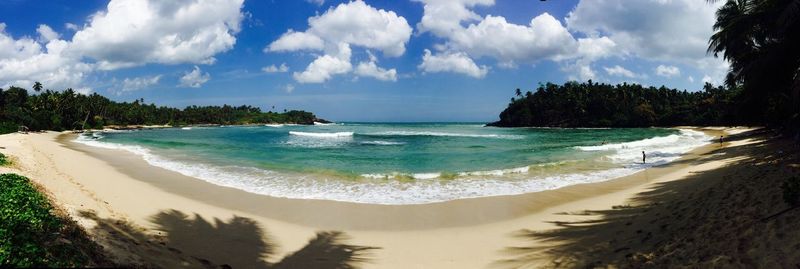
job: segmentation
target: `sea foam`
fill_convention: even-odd
[[[606,151],[612,154],[607,156],[615,163],[630,167],[641,166],[648,166],[664,164],[672,161],[694,148],[708,144],[713,138],[701,132],[692,130],[681,129],[678,134],[666,136],[656,137],[630,142],[609,144],[593,146],[579,146],[574,148],[584,151]],[[647,158],[647,164],[642,164],[642,151],[644,151]]]
[[[308,132],[290,131],[289,134],[292,135],[309,137],[322,138],[335,138],[348,137],[352,137],[354,133],[352,132],[333,132],[329,133],[315,132]]]
[[[658,163],[665,163],[675,159],[692,148],[709,143],[711,138],[699,132],[688,130],[681,130],[679,134],[624,143],[582,147],[576,147],[576,150],[605,152],[609,153],[608,157],[615,162],[625,164],[621,167],[598,171],[558,174],[543,176],[526,176],[531,166],[497,170],[465,172],[456,174],[459,178],[455,180],[433,180],[443,176],[441,173],[422,173],[412,174],[413,181],[387,180],[388,174],[362,175],[364,180],[340,180],[328,178],[324,175],[287,173],[249,167],[209,164],[191,161],[181,161],[161,156],[146,148],[139,146],[104,142],[102,136],[82,135],[77,138],[76,142],[96,147],[125,150],[140,156],[151,165],[167,169],[217,185],[240,189],[248,192],[276,197],[299,199],[321,199],[356,203],[387,204],[392,205],[433,203],[459,199],[529,193],[555,189],[576,184],[599,182],[632,174],[647,167],[643,165],[636,165],[635,159],[640,157],[641,149],[647,149],[648,157]],[[312,137],[298,135],[298,137],[311,138],[318,141],[326,141]],[[508,174],[517,175],[509,179]]]
[[[455,133],[443,132],[417,131],[387,131],[385,132],[365,133],[359,135],[372,136],[418,136],[451,137],[458,137],[481,138],[489,138],[512,139],[522,139],[524,136],[514,135],[486,134]]]

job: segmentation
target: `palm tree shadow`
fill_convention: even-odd
[[[341,242],[348,238],[341,232],[318,232],[315,238],[311,239],[309,243],[301,249],[291,254],[286,256],[279,262],[272,267],[276,269],[303,268],[326,268],[349,269],[357,268],[357,264],[368,262],[369,258],[365,255],[370,251],[379,248],[343,244]]]
[[[164,232],[166,245],[170,248],[179,250],[188,254],[197,259],[220,262],[236,268],[270,268],[265,259],[274,254],[275,245],[270,243],[269,235],[253,220],[246,218],[234,216],[226,222],[216,218],[213,219],[213,223],[196,214],[192,217],[178,210],[165,210],[151,217],[151,222],[157,225],[157,230]]]
[[[192,268],[338,268],[344,269],[359,268],[360,264],[370,262],[371,251],[379,248],[351,245],[344,243],[348,238],[343,232],[320,231],[301,249],[284,257],[278,263],[271,263],[266,260],[274,257],[277,247],[263,228],[252,219],[236,216],[226,221],[215,218],[209,221],[198,214],[191,216],[177,210],[165,210],[149,218],[159,231],[153,236],[131,223],[113,218],[101,218],[89,211],[80,212],[82,217],[98,223],[90,232],[113,256],[118,257],[116,263],[135,267]]]
[[[765,173],[782,173],[786,178],[798,172],[778,167],[797,161],[798,149],[785,141],[770,141],[722,148],[711,151],[693,162],[701,162],[731,158],[736,163],[703,172],[696,172],[683,179],[659,183],[652,189],[637,194],[626,204],[603,210],[558,213],[561,215],[577,215],[594,217],[570,221],[549,221],[558,228],[549,230],[522,230],[514,232],[513,236],[526,242],[524,246],[508,247],[502,251],[511,258],[495,262],[497,267],[523,268],[583,268],[612,267],[629,268],[654,267],[698,267],[699,262],[707,262],[715,257],[747,257],[746,247],[738,248],[737,244],[751,240],[744,231],[767,231],[769,224],[756,221],[785,207],[780,195],[780,182],[774,182],[773,177],[764,177]],[[714,239],[733,244],[723,247],[691,248],[687,247]],[[751,193],[758,193],[753,189],[768,189],[768,195],[754,199],[748,198]],[[746,139],[764,132],[753,132],[734,138]],[[683,257],[689,249],[697,252],[689,253],[699,260],[693,260]],[[732,217],[750,221],[729,221]],[[746,152],[746,158],[739,158]]]

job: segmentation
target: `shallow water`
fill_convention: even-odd
[[[547,190],[574,184],[602,181],[636,172],[648,166],[666,163],[695,147],[708,143],[710,137],[696,131],[654,128],[624,129],[578,129],[504,128],[484,127],[478,124],[437,123],[415,124],[344,123],[346,124],[304,126],[284,125],[201,127],[98,133],[78,137],[77,142],[99,147],[124,149],[142,156],[148,163],[221,185],[272,196],[305,199],[322,199],[366,203],[391,204],[412,204],[438,202],[463,198],[526,193]],[[647,152],[648,164],[641,164],[642,150]]]

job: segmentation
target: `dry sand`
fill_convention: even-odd
[[[521,195],[467,199],[434,204],[397,206],[356,204],[339,202],[274,198],[214,185],[170,171],[150,166],[139,157],[127,152],[93,148],[69,142],[71,136],[52,132],[41,134],[10,134],[0,136],[0,152],[13,157],[14,166],[0,169],[0,173],[15,172],[29,177],[49,191],[54,200],[65,209],[122,263],[147,264],[165,267],[210,267],[227,264],[237,268],[277,268],[308,267],[324,268],[345,264],[354,264],[369,268],[474,268],[559,266],[552,261],[572,261],[566,265],[582,264],[558,249],[578,240],[567,235],[537,237],[544,231],[570,231],[565,223],[593,224],[607,215],[587,213],[608,210],[620,204],[629,209],[642,203],[637,197],[666,183],[700,175],[748,158],[750,151],[720,152],[723,148],[737,148],[759,143],[758,139],[731,139],[722,145],[712,144],[694,150],[675,162],[607,182],[577,185],[555,190]],[[740,133],[749,129],[702,129],[712,135]],[[707,181],[717,179],[712,174]],[[703,178],[691,182],[705,182]]]

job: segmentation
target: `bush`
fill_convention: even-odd
[[[0,153],[0,166],[2,166],[10,164],[10,162],[4,154]]]
[[[0,267],[81,267],[91,264],[91,259],[88,253],[81,250],[82,246],[92,246],[89,252],[98,251],[98,247],[92,242],[73,224],[53,213],[53,207],[45,196],[37,191],[27,178],[14,174],[1,174],[0,179]]]
[[[792,207],[800,206],[800,177],[793,177],[785,180],[782,186],[783,191],[783,195],[784,201]]]
[[[15,132],[18,130],[18,125],[14,123],[10,122],[0,122],[0,134],[14,133]]]

